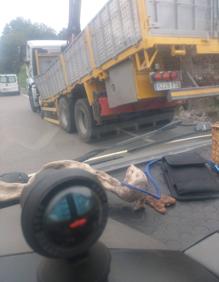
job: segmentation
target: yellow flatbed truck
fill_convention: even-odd
[[[37,75],[34,77],[42,115],[46,120],[58,124],[65,130],[69,132],[76,130],[83,140],[90,141],[95,135],[98,128],[107,126],[111,123],[121,120],[124,115],[130,119],[141,117],[146,113],[153,113],[170,112],[179,104],[191,99],[219,95],[219,27],[219,9],[218,0],[110,0],[87,26],[57,57],[54,63],[44,72],[40,72],[38,67]]]

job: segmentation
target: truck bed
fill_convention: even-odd
[[[78,37],[72,42],[55,63],[51,66],[47,72],[39,75],[36,79],[36,84],[42,99],[46,99],[56,96],[62,92],[66,92],[78,82],[85,81],[90,77],[95,77],[96,72],[108,69],[112,66],[127,58],[131,55],[146,47],[150,48],[156,44],[161,44],[168,43],[169,38],[172,38],[171,43],[191,44],[203,44],[203,39],[214,38],[217,34],[216,26],[218,16],[215,8],[218,6],[217,0],[210,1],[206,0],[183,0],[179,1],[171,0],[110,0],[103,8]],[[106,64],[112,60],[115,61],[111,64]]]

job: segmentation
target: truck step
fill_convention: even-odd
[[[55,108],[46,107],[42,107],[41,110],[47,112],[53,112],[57,113],[57,109]]]
[[[60,124],[58,120],[46,117],[42,118],[50,123],[57,125],[61,125]]]

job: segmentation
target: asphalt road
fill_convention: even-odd
[[[76,134],[67,134],[57,126],[48,123],[41,119],[39,115],[32,112],[29,106],[28,96],[20,95],[22,96],[16,96],[0,97],[0,173],[11,171],[24,171],[29,173],[39,169],[43,164],[52,161],[62,159],[73,159],[86,153],[93,149],[110,144],[109,139],[93,144],[86,144],[81,141]]]
[[[23,171],[29,173],[39,169],[45,163],[56,160],[65,159],[73,159],[82,155],[94,149],[104,146],[113,144],[122,138],[127,138],[127,135],[119,136],[110,136],[95,143],[91,144],[86,144],[81,141],[76,134],[72,135],[66,133],[57,126],[48,123],[35,114],[30,110],[28,97],[22,96],[0,97],[0,134],[1,138],[0,149],[0,173],[11,171]],[[115,224],[109,227],[106,233],[109,239],[114,239],[113,246],[115,246],[115,240],[120,244],[124,242],[128,245],[128,239],[125,228],[130,227],[131,232],[138,231],[150,237],[146,239],[147,244],[152,237],[172,249],[185,249],[211,232],[218,230],[218,200],[212,200],[210,206],[208,201],[201,202],[181,203],[179,201],[175,207],[168,209],[166,216],[162,216],[149,207],[146,210],[135,213],[131,204],[121,200],[113,194],[109,193],[110,216],[115,220],[124,224],[120,232]],[[154,173],[161,185],[163,194],[168,193],[159,166]],[[8,234],[15,234],[17,233],[6,228],[5,235],[2,243],[0,239],[0,251],[2,246],[11,246],[3,242],[10,237]],[[115,177],[123,179],[126,171],[120,171]],[[121,238],[112,235],[116,233],[123,234]],[[130,233],[132,243],[133,238],[137,238],[135,234]],[[11,242],[14,242],[14,237],[11,236]],[[18,214],[17,209],[13,213]],[[1,218],[7,218],[3,214]],[[9,228],[11,228],[11,221],[9,223]],[[143,246],[140,242],[138,246]]]
[[[100,138],[91,144],[87,144],[80,140],[77,134],[69,134],[65,132],[58,126],[49,123],[44,120],[42,120],[38,114],[32,112],[30,108],[28,96],[24,95],[18,96],[0,96],[0,174],[9,171],[23,171],[29,173],[37,170],[45,163],[57,160],[66,159],[74,159],[83,155],[95,149],[111,147],[118,142],[144,133],[151,128],[140,129],[136,131],[120,129],[119,128],[120,134],[110,133]]]

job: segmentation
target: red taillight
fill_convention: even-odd
[[[154,79],[155,81],[159,81],[162,80],[162,73],[158,72],[154,74]]]
[[[153,76],[152,77],[154,81],[165,81],[178,80],[180,79],[179,72],[180,71],[166,71],[164,72],[159,72],[153,73]]]
[[[163,80],[165,80],[169,81],[171,79],[171,75],[170,72],[164,72],[163,75]]]

